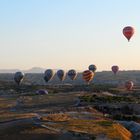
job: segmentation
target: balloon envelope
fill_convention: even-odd
[[[58,70],[57,73],[57,75],[61,82],[62,81],[65,79],[66,75],[65,71],[63,70]]]
[[[44,74],[44,80],[47,82],[51,80],[54,76],[55,74],[53,70],[51,69],[47,69]]]
[[[36,93],[40,95],[48,94],[48,91],[44,89],[39,89],[41,90],[37,90]]]
[[[127,81],[125,84],[126,89],[128,90],[132,90],[132,89],[134,85],[135,84],[131,81]]]
[[[96,66],[92,64],[93,65],[89,65],[88,69],[94,72],[96,71],[97,67]]]
[[[115,75],[119,70],[119,67],[115,65],[111,67],[112,70]]]
[[[23,79],[24,77],[24,73],[20,72],[16,72],[14,76],[14,78],[15,82],[19,85]]]
[[[77,75],[77,74],[76,70],[72,69],[68,71],[68,75],[71,80],[75,80]]]
[[[90,70],[86,70],[82,73],[84,74],[82,75],[84,80],[88,83],[93,79],[94,75],[94,73]]]
[[[128,27],[124,27],[123,30],[123,34],[127,39],[129,41],[133,35],[134,33],[134,28],[130,26],[126,26]]]

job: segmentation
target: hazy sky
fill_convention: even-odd
[[[140,0],[0,0],[0,68],[12,68],[27,69],[36,66],[47,68],[59,68],[68,69],[73,68],[79,70],[87,69],[89,64],[93,64],[97,65],[98,70],[110,70],[110,67],[114,64],[119,65],[121,70],[133,70],[140,69]],[[135,27],[135,34],[129,44],[122,34],[122,28],[128,25]]]

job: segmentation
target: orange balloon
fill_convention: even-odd
[[[90,70],[85,70],[83,73],[83,80],[84,80],[88,83],[93,79],[94,75],[94,73]]]
[[[128,27],[124,27],[123,32],[123,34],[127,39],[129,42],[134,33],[134,28],[130,26],[126,26]]]
[[[132,89],[134,85],[135,84],[131,81],[127,81],[125,84],[126,89],[128,90],[132,90]]]

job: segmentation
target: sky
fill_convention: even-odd
[[[110,70],[112,65],[118,65],[121,70],[140,70],[140,0],[0,0],[0,69],[11,69],[15,68],[22,69],[28,69],[32,67],[39,67],[57,69],[69,69],[73,68],[77,70],[86,70],[90,64],[96,64],[98,71],[106,70]],[[130,42],[128,42],[122,33],[123,27],[127,26],[129,25],[135,28],[135,33]]]

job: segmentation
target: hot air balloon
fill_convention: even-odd
[[[57,75],[61,82],[62,81],[65,79],[66,75],[65,71],[63,70],[58,70],[57,73]]]
[[[51,80],[54,76],[55,74],[53,70],[51,69],[47,69],[44,74],[44,80],[47,82]]]
[[[119,71],[119,67],[115,65],[113,66],[111,67],[113,68],[111,68],[114,74],[115,74]]]
[[[24,77],[24,73],[20,72],[16,72],[14,76],[14,78],[15,82],[19,85],[23,79]]]
[[[91,64],[92,65],[89,65],[88,69],[94,72],[96,71],[97,67],[95,65]]]
[[[125,84],[126,89],[128,90],[132,90],[132,89],[134,85],[135,84],[131,81],[127,81]]]
[[[75,80],[77,75],[77,74],[76,70],[72,69],[68,71],[68,75],[71,80]]]
[[[124,27],[123,30],[123,34],[127,39],[129,42],[134,33],[134,28],[130,26],[126,26],[128,27]]]
[[[94,73],[90,70],[85,70],[83,73],[83,79],[88,83],[93,79],[94,75]]]
[[[44,89],[40,89],[36,91],[36,94],[43,95],[48,94],[48,91]]]

